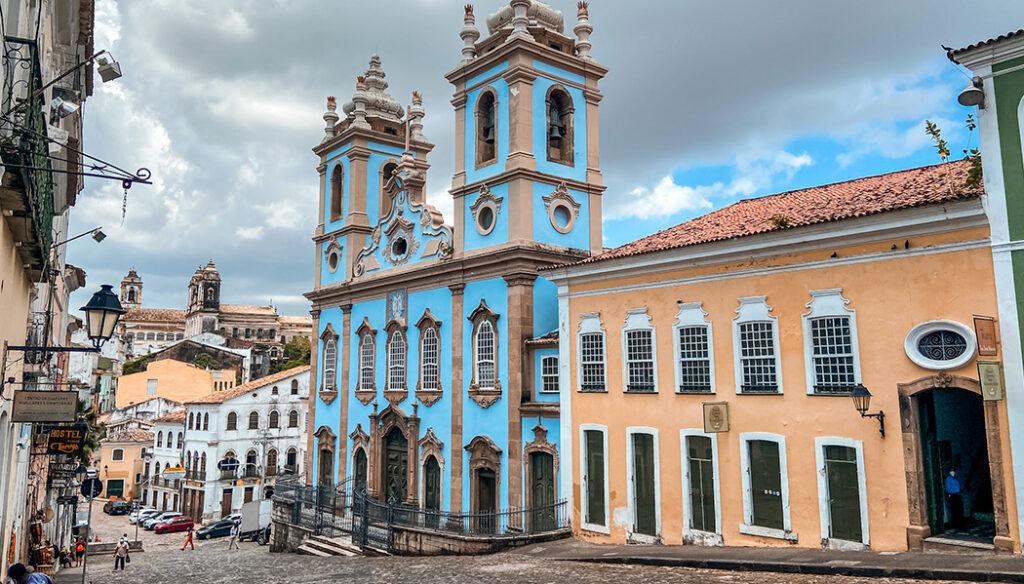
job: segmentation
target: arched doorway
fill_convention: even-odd
[[[926,544],[954,544],[961,543],[990,545],[1002,551],[1012,551],[1005,500],[998,401],[983,401],[979,382],[973,379],[942,373],[899,385],[901,416],[911,524],[907,528],[909,549],[923,549]]]
[[[317,484],[321,487],[331,487],[334,482],[333,459],[333,450],[328,448],[321,448],[319,452],[318,467],[319,472]]]
[[[359,448],[355,451],[354,462],[354,484],[356,491],[365,490],[367,486],[368,466],[368,461],[365,449]]]
[[[423,505],[425,510],[435,512],[440,511],[441,505],[441,468],[436,456],[429,456],[424,466],[424,494]],[[438,514],[432,513],[427,516],[427,520],[430,526],[434,527],[438,527]]]
[[[408,493],[408,441],[399,428],[393,427],[385,438],[385,459],[383,483],[384,487],[384,500],[402,503],[406,501]]]
[[[529,486],[531,497],[531,511],[532,531],[547,531],[555,528],[555,496],[554,457],[546,452],[534,452],[530,454],[531,481]]]

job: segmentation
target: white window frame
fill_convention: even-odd
[[[772,433],[758,432],[740,433],[741,476],[742,484],[744,518],[738,529],[742,534],[781,539],[788,541],[798,541],[798,534],[792,531],[790,511],[790,499],[788,475],[788,467],[785,444],[786,440],[784,436]],[[780,459],[781,495],[783,507],[783,530],[753,525],[753,509],[750,470],[749,441],[769,441],[777,443],[779,447]]]
[[[680,309],[676,316],[676,322],[673,328],[673,358],[675,377],[675,393],[691,393],[701,395],[714,395],[716,391],[714,349],[714,341],[711,321],[706,318],[708,313],[702,309],[702,302],[677,303]],[[702,392],[683,392],[679,389],[682,385],[682,370],[680,360],[681,350],[679,336],[680,328],[702,327],[706,330],[708,346],[708,356],[710,383],[710,393]]]
[[[628,427],[626,431],[627,445],[626,477],[627,481],[627,506],[629,514],[629,523],[627,527],[627,541],[643,543],[657,543],[661,537],[662,529],[661,506],[660,459],[658,429],[650,427]],[[637,510],[635,505],[634,448],[633,438],[634,434],[649,434],[653,436],[654,458],[655,503],[656,535],[652,537],[646,534],[640,534],[632,532],[637,520]]]
[[[923,368],[933,370],[948,370],[961,367],[974,360],[977,355],[977,342],[974,333],[970,327],[955,321],[947,320],[933,320],[916,325],[907,335],[905,339],[905,351],[909,359],[917,365]],[[934,360],[924,356],[918,349],[918,344],[921,338],[929,334],[941,330],[949,330],[963,336],[967,345],[964,353],[955,359],[947,360]]]
[[[540,382],[539,393],[550,394],[555,394],[559,393],[559,359],[557,354],[553,355],[542,355],[540,359]],[[545,362],[550,360],[554,360],[554,375],[545,375]],[[555,389],[551,390],[545,389],[545,379],[554,377],[555,383]]]
[[[624,325],[621,330],[622,370],[622,393],[657,394],[659,386],[658,379],[658,367],[657,350],[658,346],[655,327],[652,323],[653,318],[649,315],[647,307],[627,309],[627,315]],[[653,389],[649,391],[629,391],[629,366],[627,344],[627,332],[637,330],[649,330],[651,337],[651,359],[653,374]]]
[[[370,332],[366,332],[360,337],[359,352],[359,388],[363,390],[369,390],[374,387],[375,373],[376,350],[375,343],[374,334]],[[371,382],[369,387],[364,383],[368,377]],[[369,348],[369,354],[365,353],[368,346]],[[368,369],[369,375],[365,375]]]
[[[608,431],[607,426],[595,424],[581,424],[579,428],[580,481],[581,488],[580,497],[581,503],[580,512],[581,529],[603,534],[610,535],[611,510],[609,496],[609,486],[610,478],[609,474]],[[601,431],[603,438],[604,460],[604,494],[605,524],[599,524],[591,523],[586,521],[586,510],[588,506],[588,501],[587,497],[589,477],[587,473],[585,431]]]
[[[780,395],[784,394],[781,361],[781,346],[779,332],[778,317],[771,315],[772,307],[767,304],[765,295],[738,298],[739,305],[735,311],[737,315],[733,320],[733,334],[735,385],[735,394],[740,395]],[[753,322],[768,322],[772,325],[774,349],[774,356],[777,387],[777,393],[759,392],[750,392],[746,393],[742,392],[743,379],[742,356],[742,347],[740,337],[740,325]]]
[[[497,386],[497,332],[496,328],[492,322],[488,320],[483,320],[478,326],[473,339],[474,349],[474,357],[475,379],[480,389],[489,390],[494,390]],[[491,336],[491,345],[490,350],[492,357],[491,359],[484,359],[480,357],[481,341],[480,336],[484,331],[485,324],[489,329],[489,333]],[[483,384],[479,366],[483,363],[490,363],[492,367],[492,373],[493,377],[488,385]]]
[[[390,337],[387,341],[387,370],[386,389],[391,390],[405,390],[407,385],[408,343],[403,332],[397,329],[391,333]],[[400,351],[396,351],[394,345],[400,342],[402,346]],[[396,357],[400,359],[401,363],[396,363]],[[395,385],[395,376],[399,377]]]
[[[111,451],[111,461],[123,461],[125,453],[123,448],[113,448]]]
[[[332,337],[327,339],[324,345],[323,357],[324,361],[323,368],[323,384],[325,389],[329,391],[334,390],[337,386],[337,341]],[[333,352],[333,358],[330,356]]]
[[[420,381],[421,389],[425,390],[434,391],[440,389],[440,337],[435,326],[427,326],[422,329],[422,333],[420,339]],[[422,381],[428,378],[426,372],[427,366],[434,367],[433,382],[433,387],[427,387]],[[433,347],[433,359],[428,359],[428,352],[426,349],[426,345],[428,338],[432,338]]]
[[[682,532],[683,542],[688,544],[710,546],[723,546],[722,527],[719,464],[719,453],[716,433],[707,433],[697,428],[680,429],[681,466],[683,503],[683,527]],[[686,439],[693,436],[709,438],[711,442],[712,455],[713,487],[715,502],[715,514],[716,532],[710,532],[695,529],[691,527],[691,521],[693,514],[689,473],[690,469]]]
[[[849,396],[844,393],[815,392],[816,379],[814,363],[814,353],[812,329],[812,321],[819,318],[838,317],[845,317],[849,319],[851,335],[851,353],[853,358],[854,384],[862,383],[857,329],[856,314],[855,310],[847,307],[851,300],[842,297],[842,288],[820,290],[810,290],[811,299],[805,306],[810,310],[802,316],[803,338],[805,365],[808,395],[828,395]]]
[[[815,447],[818,481],[818,499],[820,518],[821,539],[827,549],[848,550],[860,550],[867,549],[870,544],[870,538],[864,454],[862,441],[848,438],[836,437],[816,437],[815,442]],[[862,541],[858,542],[834,539],[828,536],[831,524],[828,488],[824,452],[825,446],[839,446],[853,448],[856,452],[862,537]]]
[[[577,391],[592,393],[606,393],[608,389],[608,371],[607,362],[608,348],[607,335],[600,317],[600,312],[581,314],[576,338],[577,344]],[[587,334],[599,334],[602,338],[603,346],[601,363],[604,381],[604,389],[584,389],[582,337]]]

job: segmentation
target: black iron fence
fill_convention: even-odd
[[[458,536],[481,537],[493,539],[518,538],[562,531],[570,528],[570,515],[567,501],[562,500],[546,506],[475,513],[451,512],[420,508],[392,502],[387,503],[370,498],[363,488],[355,488],[351,478],[337,486],[325,487],[304,486],[288,481],[278,481],[274,495],[274,500],[291,505],[289,523],[309,529],[315,534],[333,537],[349,535],[355,545],[393,551],[393,528],[411,528]]]

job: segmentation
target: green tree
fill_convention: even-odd
[[[217,359],[206,353],[200,353],[193,359],[192,364],[200,368],[212,370],[223,370],[223,365]]]
[[[153,358],[154,354],[147,354],[133,360],[126,361],[122,367],[122,375],[128,375],[140,372],[145,371],[149,362]]]
[[[308,365],[311,363],[311,345],[308,338],[297,336],[284,345],[283,354],[284,358],[271,363],[270,370],[271,374],[301,366]]]

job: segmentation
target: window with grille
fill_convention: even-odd
[[[580,335],[580,343],[581,391],[605,391],[606,387],[605,374],[605,356],[604,335],[600,333],[588,333]]]
[[[230,412],[227,417],[226,424],[226,430],[237,430],[237,416],[234,412]],[[179,445],[180,443],[180,437],[179,439]]]
[[[652,330],[626,330],[626,339],[627,391],[642,392],[655,392],[654,371],[654,359],[652,337]]]
[[[421,340],[421,372],[420,387],[424,390],[437,390],[439,386],[439,341],[437,333],[433,327],[429,327],[424,330]]]
[[[678,391],[683,392],[712,393],[711,368],[709,345],[708,330],[706,326],[689,326],[677,328],[679,356],[679,384]]]
[[[558,366],[559,364],[558,357],[553,356],[543,357],[541,364],[541,391],[557,393],[559,390],[559,375]]]
[[[748,322],[739,324],[740,352],[740,361],[742,377],[741,389],[742,393],[778,393],[778,373],[776,369],[774,338],[774,322]]]
[[[250,412],[248,427],[250,429],[259,429],[259,416],[258,412]]]
[[[478,386],[482,389],[495,389],[495,335],[493,325],[489,322],[485,321],[480,324],[477,334],[476,343],[476,377]]]
[[[298,428],[298,413],[295,409],[289,412],[289,416],[288,427],[291,428]]]
[[[336,384],[336,368],[337,356],[336,341],[333,339],[328,339],[325,344],[324,349],[324,388],[328,390],[334,389]]]
[[[360,379],[359,388],[365,390],[374,388],[374,358],[375,346],[373,338],[370,334],[365,334],[362,338],[360,346]]]
[[[815,393],[849,393],[856,384],[852,336],[850,318],[843,316],[816,318],[811,320],[812,365],[814,370],[814,383],[813,388]]]
[[[404,389],[406,381],[406,344],[404,336],[400,331],[393,332],[388,343],[388,357],[389,361],[388,370],[388,389]]]

